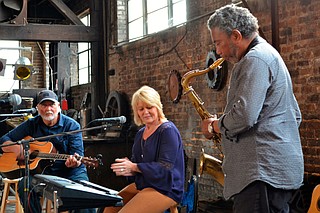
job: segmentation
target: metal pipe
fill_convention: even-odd
[[[272,44],[275,49],[280,53],[280,49],[279,32],[279,17],[278,4],[278,0],[271,0],[271,13],[272,31]]]
[[[32,51],[32,47],[0,47],[0,50],[19,50]]]

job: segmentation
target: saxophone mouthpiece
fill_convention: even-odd
[[[214,62],[214,63],[209,66],[210,71],[211,70],[214,70],[215,68],[220,69],[222,68],[221,64],[224,62],[224,58],[220,58],[218,59]]]

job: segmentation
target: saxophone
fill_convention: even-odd
[[[198,76],[208,73],[210,71],[220,67],[220,65],[224,62],[224,58],[219,58],[212,64],[207,68],[203,70],[194,70],[190,71],[183,75],[181,82],[184,92],[188,96],[202,120],[209,118],[214,116],[207,111],[204,106],[204,103],[189,83],[192,78]],[[224,175],[221,166],[223,162],[213,157],[203,153],[203,150],[200,159],[200,176],[205,171],[209,173],[219,184],[224,185]],[[216,134],[216,132],[213,136],[212,140],[223,156],[221,148],[221,134]]]

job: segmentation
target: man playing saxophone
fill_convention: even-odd
[[[213,133],[221,133],[222,141],[222,149],[224,156],[222,168],[225,175],[224,190],[224,195],[226,199],[232,198],[234,202],[234,213],[291,212],[289,203],[295,191],[302,185],[304,169],[303,156],[299,133],[299,126],[301,122],[301,115],[299,107],[293,92],[291,78],[287,68],[279,53],[258,34],[258,20],[247,9],[233,5],[227,5],[217,10],[209,19],[207,24],[217,53],[227,61],[234,64],[230,79],[225,110],[222,116],[218,118],[213,117],[202,120],[202,132],[207,139],[212,138]]]

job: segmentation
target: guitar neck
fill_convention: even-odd
[[[44,159],[59,160],[67,160],[67,159],[70,155],[65,154],[51,153],[39,153],[38,152],[37,157]],[[81,160],[81,157],[80,157],[76,160]]]
[[[67,154],[52,153],[48,153],[35,151],[30,154],[30,159],[34,159],[39,158],[39,159],[56,160],[66,160],[71,156]],[[99,158],[92,158],[80,156],[76,156],[77,160],[80,161],[87,166],[96,168],[99,164],[103,164],[101,163],[101,159],[100,155]]]

